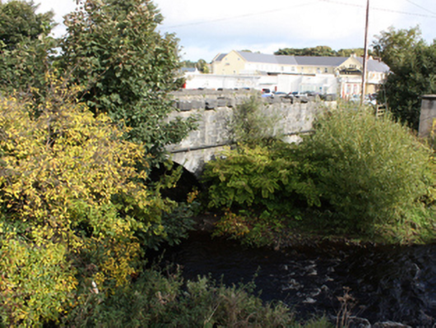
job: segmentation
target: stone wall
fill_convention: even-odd
[[[233,90],[214,91],[194,90],[174,93],[175,99],[175,105],[180,109],[169,116],[169,120],[176,116],[184,118],[194,115],[198,117],[198,129],[192,132],[181,143],[173,145],[167,148],[172,154],[172,159],[177,163],[182,165],[189,171],[199,176],[203,169],[204,164],[218,154],[229,142],[227,128],[227,123],[231,117],[234,108],[252,96],[255,92],[248,90],[237,91]],[[265,115],[278,115],[281,119],[275,130],[287,135],[286,141],[295,143],[299,139],[298,134],[311,131],[313,120],[317,112],[326,104],[331,106],[332,102],[328,103],[314,102],[291,104],[289,99],[277,98],[262,98],[265,104]]]
[[[436,129],[436,95],[423,95],[422,98],[420,118],[419,129],[419,137],[426,137],[430,136],[432,132],[434,133]]]

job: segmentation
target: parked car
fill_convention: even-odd
[[[295,100],[296,98],[299,102],[303,103],[305,103],[309,102],[309,98],[308,93],[304,93],[306,92],[302,93],[299,93],[295,95],[294,94]]]
[[[295,99],[294,93],[291,92],[287,94],[282,98],[286,99],[290,99],[290,103],[294,103]]]
[[[356,103],[360,103],[361,98],[360,95],[361,94],[355,94],[351,96],[349,100],[350,101]]]
[[[274,97],[274,95],[271,91],[270,89],[262,89],[262,93],[261,96],[262,98],[269,97]]]
[[[284,92],[277,91],[273,92],[274,96],[281,97],[283,97],[287,95],[287,93],[285,92]]]

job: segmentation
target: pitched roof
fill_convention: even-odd
[[[220,61],[228,54],[226,53],[221,53],[219,54],[215,57],[213,61]]]
[[[268,63],[274,64],[293,65],[333,66],[338,66],[348,59],[350,57],[325,57],[303,56],[297,56],[275,55],[255,53],[239,51],[236,52],[249,62]]]
[[[370,60],[367,60],[367,71],[376,72],[380,72],[385,73],[389,71],[390,70],[389,66],[382,62],[377,60],[372,59],[368,59]],[[357,58],[356,59],[361,63],[363,63],[363,58],[361,57]]]
[[[256,53],[241,51],[234,51],[237,53],[248,62],[267,63],[271,64],[292,65],[328,66],[337,67],[350,58],[351,57],[338,57],[316,56],[297,56],[275,55]],[[371,59],[367,61],[368,65],[368,71],[379,72],[388,72],[389,68],[386,64],[380,61]],[[227,53],[217,55],[214,61],[221,61],[227,54]],[[362,65],[363,62],[363,57],[355,57]]]
[[[273,64],[277,64],[276,56],[267,54],[255,53],[240,51],[236,52],[246,60],[250,62],[269,63]]]
[[[348,59],[350,58],[348,57],[337,57],[317,56],[294,56],[298,65],[325,66],[335,66],[335,67],[339,66]]]

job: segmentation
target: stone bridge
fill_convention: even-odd
[[[198,178],[201,174],[205,163],[213,158],[226,146],[230,144],[227,128],[227,123],[231,117],[234,109],[245,101],[257,91],[241,90],[206,91],[202,90],[184,90],[174,93],[175,105],[179,110],[171,114],[169,119],[176,116],[186,118],[195,114],[198,118],[198,129],[192,132],[178,144],[170,145],[167,149],[171,154],[172,160],[181,165]],[[263,98],[265,105],[265,115],[277,115],[281,118],[275,130],[286,135],[286,142],[298,142],[299,134],[310,132],[313,120],[322,103],[313,101],[306,103],[293,103],[288,99],[276,97],[274,98]]]

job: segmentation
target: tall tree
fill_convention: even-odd
[[[330,47],[326,46],[315,46],[317,47],[305,48],[288,48],[280,49],[273,54],[277,55],[281,55],[302,56],[335,56],[335,52]]]
[[[422,94],[436,93],[436,42],[428,46],[421,37],[421,33],[418,27],[407,30],[390,28],[382,33],[373,44],[374,50],[390,68],[391,74],[389,74],[383,88],[385,96],[391,111],[397,119],[407,124],[414,129],[418,129],[419,125],[421,98]]]
[[[354,48],[335,50],[327,46],[315,46],[317,47],[305,48],[286,48],[280,49],[273,54],[278,55],[303,56],[307,56],[340,57],[348,57],[354,54],[358,56],[362,57],[364,53],[364,48]],[[373,53],[370,49],[368,54],[372,55]]]
[[[35,5],[33,1],[27,2],[20,0],[13,0],[3,4],[0,0],[0,40],[5,46],[7,50],[14,50],[19,43],[38,39],[42,34],[47,35],[55,25],[53,19],[54,13],[50,11],[49,12],[36,14],[36,11],[39,5]]]
[[[86,87],[82,97],[94,113],[105,112],[116,122],[122,122],[131,128],[127,138],[132,141],[144,143],[147,152],[157,156],[163,153],[164,147],[168,144],[180,141],[193,127],[193,120],[183,121],[179,119],[167,121],[168,115],[174,110],[169,93],[181,87],[182,79],[177,76],[180,67],[177,40],[173,34],[161,35],[156,29],[162,21],[162,16],[150,0],[84,0],[82,11],[73,12],[65,17],[68,35],[62,42],[63,56],[61,60],[64,69],[71,72],[72,80],[77,83]]]
[[[375,55],[382,58],[385,63],[393,70],[403,65],[405,60],[407,60],[408,52],[425,45],[425,43],[421,36],[421,32],[418,26],[408,29],[402,29],[396,30],[392,27],[389,27],[387,31],[382,31],[380,35],[376,37],[376,39],[372,45]]]
[[[4,3],[0,2],[0,89],[9,91],[14,90],[19,90],[27,92],[32,88],[34,93],[39,92],[35,89],[41,90],[45,82],[45,74],[51,63],[51,55],[55,53],[56,41],[49,34],[54,26],[56,25],[53,20],[53,12],[42,13],[36,14],[37,6],[32,1],[28,2],[15,0]]]
[[[209,67],[207,63],[204,59],[199,59],[197,63],[196,62],[196,67],[200,72],[205,73],[209,73]]]

